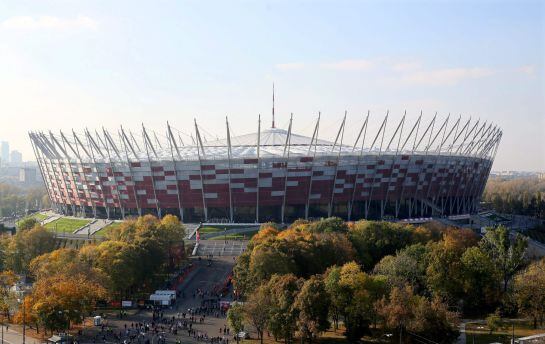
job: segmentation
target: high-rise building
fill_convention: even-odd
[[[10,163],[13,166],[20,166],[22,163],[22,155],[19,151],[15,150],[12,150],[10,158],[11,158]]]
[[[6,141],[2,141],[1,144],[0,154],[1,164],[4,165],[8,163],[9,161],[9,154],[10,150],[9,147],[9,143]]]

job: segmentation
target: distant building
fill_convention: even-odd
[[[540,177],[540,173],[538,172],[524,171],[514,171],[510,170],[508,171],[493,171],[489,174],[493,177],[500,177],[504,179],[511,179],[527,177]]]
[[[11,153],[11,158],[10,162],[12,166],[20,166],[22,163],[22,155],[19,151],[15,150],[14,149]]]
[[[6,165],[9,161],[9,154],[10,150],[9,147],[9,143],[5,141],[3,141],[1,142],[0,153],[1,165]]]
[[[37,169],[34,167],[23,167],[25,168],[20,168],[19,175],[19,180],[21,183],[30,184],[35,183],[37,180]]]

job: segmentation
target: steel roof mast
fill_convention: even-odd
[[[274,84],[273,82],[272,104],[272,127],[274,130],[275,126],[275,105],[274,88]]]

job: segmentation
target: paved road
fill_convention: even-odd
[[[22,337],[22,333],[16,331],[12,329],[11,325],[6,332],[6,328],[4,325],[3,332],[3,339],[4,343],[9,344],[19,344],[23,342]],[[38,340],[31,337],[27,335],[25,339],[25,343],[30,344],[39,344],[42,343]],[[35,331],[33,330],[28,330],[27,328],[27,331]]]
[[[200,306],[202,299],[197,296],[198,290],[211,292],[218,285],[222,285],[231,272],[234,265],[234,261],[233,256],[213,257],[209,266],[209,260],[201,258],[200,260],[196,257],[192,258],[193,263],[196,267],[188,276],[186,280],[179,288],[185,295],[185,297],[179,298],[174,306],[169,309],[164,309],[164,317],[168,319],[173,317],[177,317],[179,313],[187,312],[190,309],[194,309]],[[219,336],[219,329],[227,325],[225,317],[216,317],[212,315],[207,315],[203,323],[198,322],[193,324],[193,329],[201,333],[205,333],[210,337]],[[124,324],[130,329],[131,323],[140,322],[152,322],[152,312],[144,310],[131,317],[122,320],[116,319],[108,319],[108,325],[114,329],[114,333],[118,333],[124,329]],[[183,343],[202,343],[189,336],[187,330],[179,330],[177,335],[172,334],[167,331],[166,336],[167,343],[175,343],[178,338]],[[221,298],[221,300],[232,301],[230,295]],[[152,344],[157,343],[157,338],[150,337]],[[106,343],[114,343],[112,338],[108,337]],[[81,343],[90,343],[93,341],[81,341]],[[105,343],[101,340],[96,343]],[[235,343],[231,339],[230,343]]]

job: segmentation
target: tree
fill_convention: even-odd
[[[450,229],[444,232],[442,240],[436,243],[429,244],[431,249],[428,255],[428,266],[426,270],[426,277],[429,288],[436,294],[451,301],[458,300],[464,296],[463,275],[463,265],[461,261],[461,257],[467,248],[477,245],[477,238],[475,234],[469,230],[461,229]]]
[[[492,260],[479,247],[469,247],[463,254],[461,258],[464,298],[465,303],[464,307],[472,311],[477,311],[481,313],[485,310],[494,308],[498,304],[500,294],[499,285],[499,277],[498,272]]]
[[[360,261],[366,269],[371,269],[383,257],[387,255],[393,255],[398,250],[403,248],[412,242],[412,237],[411,232],[415,229],[411,226],[394,223],[361,220],[355,223],[350,229],[349,234],[349,238],[358,254]]]
[[[57,274],[64,273],[73,268],[73,266],[77,261],[77,250],[69,248],[63,248],[51,252],[45,253],[33,259],[29,265],[29,270],[36,279],[47,277]],[[78,266],[77,271],[81,272],[81,267]]]
[[[509,231],[505,226],[500,226],[496,228],[487,228],[487,232],[481,241],[480,244],[481,249],[488,255],[500,272],[503,284],[503,292],[507,292],[510,282],[516,273],[521,267],[525,260],[525,254],[527,246],[527,238],[517,233],[513,241],[510,238]]]
[[[261,281],[269,279],[274,274],[287,274],[296,272],[296,267],[292,257],[291,257],[282,250],[281,243],[271,243],[265,243],[255,246],[250,257],[250,270],[257,281]]]
[[[233,269],[233,279],[234,291],[237,296],[242,296],[250,292],[255,288],[256,282],[250,270],[250,256],[251,252],[247,250],[237,258],[236,263]]]
[[[37,225],[39,225],[39,222],[33,217],[26,217],[18,222],[17,225],[18,230],[27,230],[31,229]]]
[[[413,312],[417,305],[418,301],[414,294],[411,285],[407,285],[402,288],[394,287],[391,292],[388,298],[385,297],[379,301],[376,305],[377,312],[384,320],[386,328],[397,329],[400,334],[405,330],[410,321],[414,316]]]
[[[0,309],[1,315],[9,320],[10,318],[10,308],[13,298],[13,294],[11,291],[11,287],[17,282],[18,278],[13,272],[8,270],[9,271],[4,271],[0,272]]]
[[[314,276],[305,281],[295,300],[294,306],[298,311],[298,315],[297,322],[298,332],[301,337],[301,341],[303,344],[306,338],[312,344],[312,339],[316,337],[322,332],[328,329],[330,325],[328,319],[330,300],[323,281],[320,277]]]
[[[489,329],[489,334],[491,334],[502,327],[503,323],[498,311],[487,316],[485,320],[487,325]]]
[[[407,330],[432,340],[444,342],[450,342],[458,337],[458,314],[453,312],[448,311],[448,306],[436,297],[431,301],[423,296],[415,295],[413,289],[409,284],[401,288],[394,287],[391,292],[388,298],[385,297],[375,304],[378,313],[382,316],[386,328],[397,330],[400,336]]]
[[[29,230],[18,231],[8,242],[5,255],[6,255],[6,267],[11,270],[17,273],[28,273],[29,264],[32,259],[40,255],[51,251],[55,249],[56,243],[54,235],[41,226],[36,226]]]
[[[310,223],[308,227],[308,230],[315,233],[332,233],[336,232],[341,233],[345,233],[348,231],[348,227],[345,221],[340,218],[336,217],[329,217],[321,220]]]
[[[244,328],[244,310],[242,305],[237,303],[237,304],[231,306],[227,313],[227,320],[228,324],[231,329],[235,334],[236,341],[239,342],[239,334]]]
[[[333,266],[328,269],[324,275],[324,282],[326,291],[329,295],[330,301],[330,307],[329,309],[330,315],[333,320],[334,330],[336,331],[338,328],[339,319],[341,312],[342,308],[344,307],[345,301],[343,297],[342,290],[340,283],[341,272],[341,268],[337,266]]]
[[[139,261],[135,259],[135,249],[130,244],[120,241],[107,240],[94,247],[96,258],[93,262],[94,266],[98,268],[108,276],[108,289],[113,293],[119,296],[123,296],[127,290],[137,284],[138,278]],[[84,253],[91,254],[90,248]],[[148,270],[146,273],[150,273]]]
[[[458,248],[448,245],[443,241],[431,245],[432,248],[429,255],[429,264],[426,270],[426,276],[428,287],[434,294],[448,299],[451,301],[455,301],[463,297],[463,285],[461,256],[463,253],[463,249]]]
[[[35,283],[32,294],[30,297],[32,306],[29,309],[44,327],[52,331],[57,330],[65,330],[69,329],[72,323],[80,323],[83,321],[85,314],[93,310],[96,300],[106,297],[106,291],[100,284],[95,281],[91,280],[82,274],[68,278],[60,273],[54,276],[40,279]]]
[[[537,328],[538,319],[540,319],[542,326],[545,315],[545,259],[540,259],[542,260],[530,264],[527,268],[515,277],[514,286],[514,293],[517,304],[521,312],[533,318],[533,328]]]
[[[271,307],[270,318],[268,324],[269,329],[276,339],[284,339],[285,343],[291,343],[295,332],[296,320],[298,317],[298,311],[294,304],[297,295],[303,281],[292,274],[286,274],[284,275],[273,275],[265,287],[269,290],[271,297]]]
[[[386,277],[391,288],[395,286],[400,287],[406,284],[409,284],[415,288],[416,288],[421,277],[417,268],[418,266],[418,261],[411,257],[405,254],[398,253],[394,256],[389,255],[381,259],[381,261],[375,265],[373,272],[376,274],[382,275]]]
[[[431,300],[422,296],[417,296],[417,305],[414,310],[414,317],[409,323],[408,330],[416,333],[423,337],[433,338],[436,341],[447,343],[455,342],[459,335],[458,327],[459,323],[459,313],[448,311],[448,304],[442,301],[439,297],[435,297]]]
[[[256,330],[261,343],[263,343],[263,333],[269,321],[271,308],[271,300],[270,293],[264,285],[261,285],[249,296],[247,301],[244,305],[244,316],[247,322],[251,323]]]
[[[338,288],[340,292],[338,302],[340,307],[340,311],[343,318],[346,329],[345,335],[350,342],[356,342],[365,334],[369,331],[369,326],[372,321],[376,319],[376,313],[373,306],[375,302],[381,299],[386,291],[386,280],[378,276],[371,276],[362,271],[360,266],[356,262],[351,262],[343,265],[340,270],[340,275]]]

